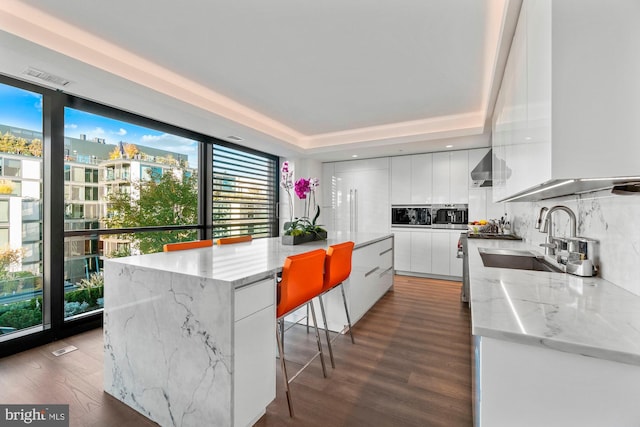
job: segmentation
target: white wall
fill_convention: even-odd
[[[540,208],[544,206],[565,205],[575,212],[578,220],[577,235],[592,238],[600,241],[600,271],[599,276],[639,296],[640,293],[640,196],[622,196],[612,195],[608,190],[580,195],[564,197],[537,202],[515,202],[507,203],[507,211],[515,233],[533,244],[543,243],[546,236],[534,228]],[[565,213],[560,212],[553,215],[558,224],[556,235],[568,235],[569,220]]]

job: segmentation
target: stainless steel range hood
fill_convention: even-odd
[[[470,173],[474,188],[475,187],[492,187],[492,158],[493,154],[491,148],[487,153],[474,168]]]

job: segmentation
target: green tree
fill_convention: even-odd
[[[141,181],[132,183],[132,194],[139,194],[133,197],[128,193],[114,192],[107,196],[108,207],[105,222],[108,228],[197,224],[198,208],[197,177],[189,176],[179,179],[172,169],[164,172],[161,176],[153,176],[150,181]],[[163,244],[196,238],[195,230],[184,230],[184,231],[135,233],[131,242],[143,253],[149,253],[162,251]]]

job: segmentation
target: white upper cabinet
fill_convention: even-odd
[[[640,116],[640,88],[638,73],[640,69],[640,13],[636,0],[619,0],[614,8],[606,2],[580,2],[541,0],[523,0],[522,6],[494,112],[492,138],[493,152],[497,159],[493,167],[493,200],[499,200],[541,189],[545,190],[521,200],[533,200],[593,189],[603,184],[579,179],[640,176],[640,128],[637,124]],[[568,181],[565,185],[551,189],[546,188]]]
[[[461,151],[454,151],[450,153],[450,203],[468,203],[468,178],[469,174],[468,161],[468,151],[463,150]]]
[[[391,157],[391,204],[431,204],[432,182],[432,154],[418,154],[416,155]]]
[[[391,191],[390,198],[392,204],[409,204],[411,200],[411,177],[412,173],[411,164],[411,156],[398,156],[396,157],[391,157]]]
[[[432,201],[432,154],[419,154],[411,156],[411,204],[430,204]]]
[[[468,151],[462,150],[463,151],[441,152],[433,154],[432,182],[433,188],[432,199],[432,203],[436,204],[451,203],[468,203],[468,178],[469,173],[468,162]]]

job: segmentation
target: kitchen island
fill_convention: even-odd
[[[542,253],[542,248],[515,241],[469,239],[470,297],[474,351],[474,425],[479,426],[604,426],[637,426],[640,419],[640,407],[637,402],[640,391],[640,297],[598,277],[581,277],[560,273],[484,267],[477,248],[499,248],[532,250]]]
[[[265,411],[266,406],[275,398],[276,360],[275,332],[276,276],[288,256],[350,240],[355,242],[352,273],[344,287],[354,323],[393,285],[393,236],[389,234],[355,233],[334,233],[326,240],[294,246],[283,246],[279,238],[257,239],[250,242],[206,248],[105,260],[104,359],[104,387],[105,391],[162,426],[248,426],[256,422]],[[342,330],[345,325],[341,297],[328,294],[327,315],[331,329]]]

